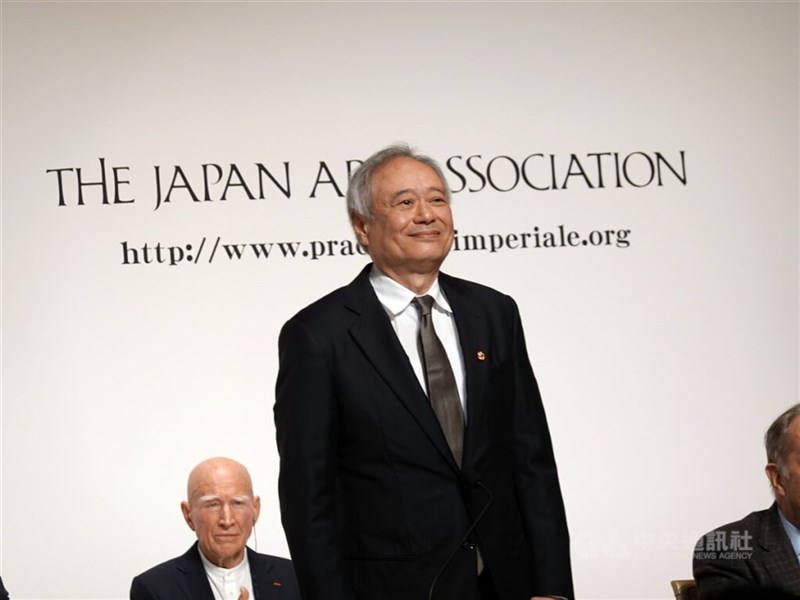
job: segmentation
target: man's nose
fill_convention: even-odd
[[[434,221],[433,211],[430,203],[424,200],[417,203],[414,217],[416,222],[424,223]]]
[[[229,505],[227,504],[222,506],[220,513],[220,521],[222,525],[230,526],[233,522],[233,514]]]

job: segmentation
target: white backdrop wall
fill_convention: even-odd
[[[353,278],[367,259],[354,252],[342,200],[349,164],[396,140],[406,140],[446,164],[460,243],[444,270],[500,288],[517,298],[550,420],[572,535],[576,592],[580,598],[670,598],[669,579],[690,577],[692,545],[702,532],[769,504],[761,437],[772,418],[798,400],[798,3],[88,3],[2,2],[2,501],[0,573],[15,599],[121,599],[136,573],[184,551],[193,538],[178,513],[187,473],[198,460],[222,453],[248,465],[264,506],[258,529],[258,550],[288,556],[279,518],[272,411],[278,329],[296,310]]]

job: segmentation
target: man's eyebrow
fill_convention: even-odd
[[[216,495],[206,495],[201,497],[196,501],[203,503],[213,501],[218,501],[222,499]],[[232,497],[232,500],[239,501],[246,501],[251,499],[251,497],[248,493]]]
[[[413,192],[416,190],[413,188],[404,188],[394,193],[393,197],[397,197],[404,194]],[[433,191],[441,194],[445,194],[445,190],[443,188],[436,186],[431,186],[425,189],[426,193],[427,192]]]

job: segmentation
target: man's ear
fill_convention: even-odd
[[[260,514],[260,496],[254,496],[253,501],[253,507],[254,511],[253,516],[253,524],[254,526]]]
[[[187,501],[181,501],[181,510],[185,521],[192,531],[195,531],[195,527],[191,515],[191,507]]]
[[[363,217],[357,213],[351,212],[350,215],[350,219],[352,227],[356,235],[358,241],[365,249],[368,248],[368,238],[369,222]]]
[[[768,463],[765,468],[765,472],[776,497],[780,496],[781,497],[785,495],[785,489],[782,484],[780,470],[777,464],[773,463]]]

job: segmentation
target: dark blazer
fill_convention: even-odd
[[[744,588],[753,592],[761,588],[780,589],[795,595],[800,594],[800,566],[790,541],[779,518],[777,505],[773,504],[769,509],[751,513],[742,520],[719,527],[699,540],[695,548],[693,564],[694,577],[697,583],[699,600],[724,598]],[[731,540],[739,541],[731,545]]]
[[[213,592],[202,563],[196,542],[185,554],[160,564],[137,576],[133,579],[130,591],[130,600],[214,600]],[[257,553],[247,547],[247,552],[253,586],[254,600],[301,600],[292,564],[288,559]]]
[[[279,340],[280,367],[276,389],[275,419],[281,463],[279,485],[282,519],[304,600],[425,600],[435,579],[435,599],[469,600],[476,595],[476,542],[503,600],[527,600],[533,594],[573,597],[566,519],[547,424],[537,385],[528,358],[518,311],[514,300],[487,287],[440,274],[439,282],[453,310],[466,371],[467,417],[462,470],[455,463],[429,401],[369,281],[369,264],[349,286],[341,288],[301,311],[284,325]],[[469,541],[459,543],[475,518],[489,504]]]

